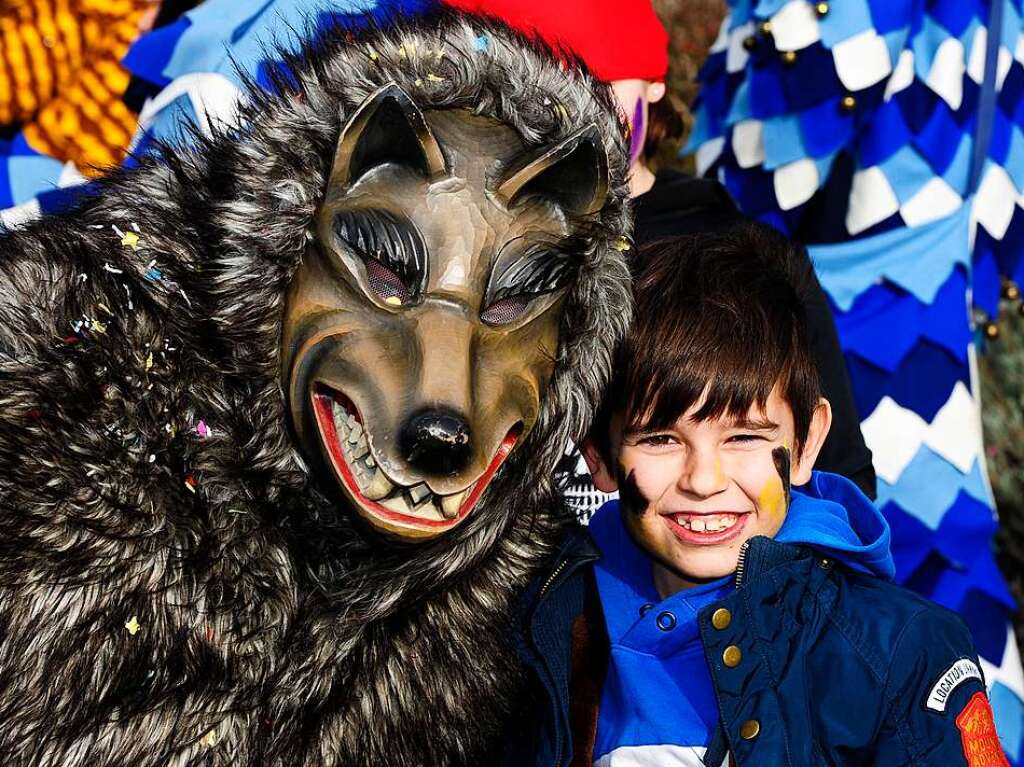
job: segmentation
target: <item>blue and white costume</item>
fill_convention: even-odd
[[[1013,602],[993,560],[991,540],[997,525],[985,469],[973,363],[975,348],[972,314],[995,316],[1002,277],[1024,279],[1024,44],[1021,5],[1017,0],[926,0],[918,4],[900,0],[730,0],[730,11],[704,70],[692,142],[700,171],[718,175],[746,213],[771,223],[807,245],[824,287],[831,297],[866,440],[875,457],[879,505],[891,525],[898,580],[960,613],[970,626],[986,670],[998,729],[1010,761],[1021,764],[1024,729],[1024,684],[1018,652],[1006,620]]]

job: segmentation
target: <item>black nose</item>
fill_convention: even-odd
[[[441,410],[426,410],[412,416],[402,429],[400,446],[405,459],[410,465],[427,474],[441,476],[455,474],[467,465],[471,452],[469,427],[465,419],[454,412]]]

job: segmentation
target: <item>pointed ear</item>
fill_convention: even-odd
[[[395,163],[415,169],[429,180],[446,174],[446,163],[438,143],[419,109],[408,95],[397,84],[389,83],[370,95],[355,111],[340,134],[331,174],[331,183],[345,185],[353,183],[371,168],[387,163]]]
[[[550,199],[572,213],[583,215],[595,212],[604,205],[608,191],[608,162],[604,145],[596,126],[592,124],[578,131],[554,146],[546,149],[537,157],[524,166],[508,175],[497,188],[497,197],[509,208],[527,195],[538,195]]]

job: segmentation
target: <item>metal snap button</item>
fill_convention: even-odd
[[[725,608],[719,608],[712,613],[711,622],[714,628],[718,630],[724,630],[731,624],[731,612]]]
[[[639,613],[641,617],[645,616],[652,608],[653,610],[654,604],[652,603],[644,603],[639,609]]]
[[[752,740],[758,736],[760,729],[760,725],[758,721],[754,719],[745,721],[741,726],[740,731],[740,736],[745,740]]]
[[[670,612],[665,611],[659,614],[656,619],[656,625],[663,631],[671,631],[677,624],[677,618]]]
[[[734,645],[729,645],[723,652],[722,659],[725,666],[732,668],[738,666],[742,659],[742,653],[739,647]]]

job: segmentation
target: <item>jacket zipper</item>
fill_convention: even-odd
[[[735,575],[735,585],[738,590],[742,584],[746,563],[746,558],[749,546],[749,540],[743,543],[739,550]]]
[[[568,560],[562,560],[556,567],[548,577],[543,584],[538,595],[538,600],[543,597],[552,585],[553,583],[566,567],[568,563]]]

